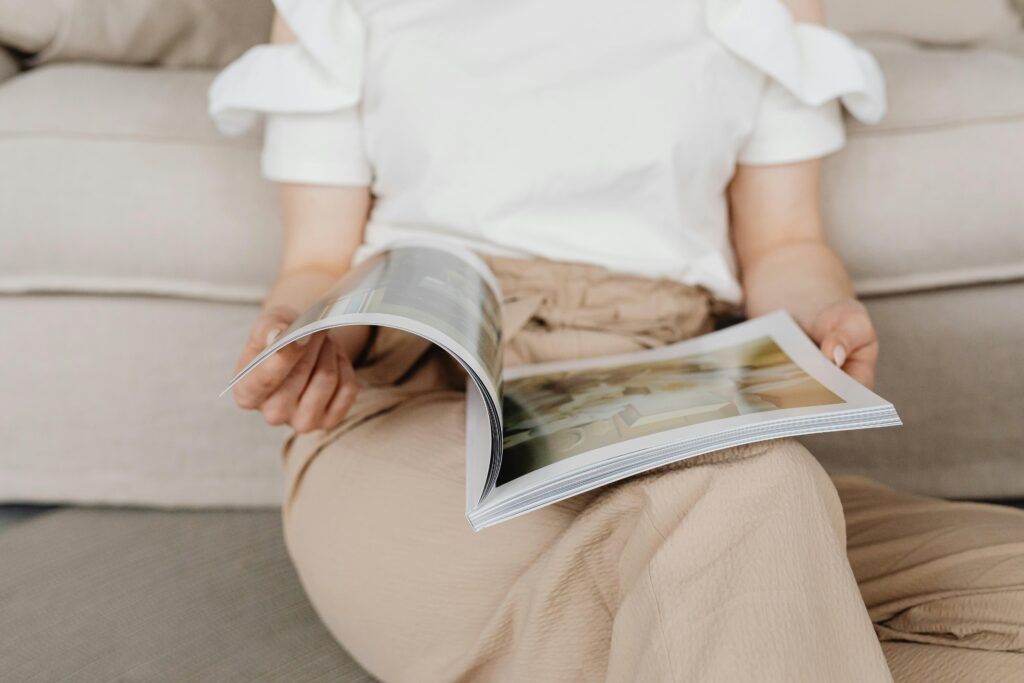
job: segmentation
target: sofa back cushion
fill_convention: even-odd
[[[29,54],[32,63],[83,60],[130,64],[187,67],[222,67],[249,47],[267,38],[273,10],[271,0],[0,0],[0,45]],[[979,42],[1021,26],[1024,0],[825,0],[830,25],[845,32],[895,36],[932,44],[967,44]]]
[[[60,61],[94,61],[141,65],[158,65],[180,67],[220,67],[231,61],[253,44],[265,41],[268,35],[273,11],[270,0],[0,0],[0,45],[28,54],[31,65]]]
[[[840,30],[851,33],[865,33],[900,37],[931,44],[969,44],[979,42],[1021,26],[1021,15],[1011,4],[1011,0],[824,0],[829,24]],[[1024,12],[1024,0],[1012,0],[1020,10]]]

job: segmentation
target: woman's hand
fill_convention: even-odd
[[[328,333],[318,333],[288,345],[263,362],[232,389],[237,404],[243,409],[258,410],[270,425],[290,425],[299,433],[332,428],[341,423],[354,401],[358,389],[352,362],[348,355]],[[278,306],[264,311],[254,323],[238,362],[239,371],[278,337],[298,315],[294,310]]]
[[[824,354],[860,383],[870,388],[874,385],[875,370],[879,349],[878,339],[866,308],[854,298],[848,298],[827,306],[816,315],[806,331],[819,346]]]
[[[820,160],[811,160],[790,164],[767,166],[740,166],[729,189],[734,243],[740,263],[747,315],[753,317],[781,309],[787,310],[829,358],[862,384],[872,387],[878,350],[878,340],[866,309],[856,299],[844,265],[825,240],[819,204]]]
[[[297,313],[318,301],[350,268],[356,248],[361,242],[370,202],[369,188],[286,184],[280,189],[284,235],[281,271],[264,304],[263,312],[255,322],[239,359],[238,370],[245,366],[279,336],[297,318]],[[289,424],[299,433],[331,428],[340,424],[355,400],[357,389],[353,360],[359,357],[369,337],[369,327],[339,329],[314,335],[291,344],[275,353],[233,388],[234,397],[240,407],[261,412],[271,425]]]
[[[243,409],[258,410],[270,425],[290,425],[299,433],[332,429],[340,424],[350,409],[356,397],[358,386],[351,357],[354,349],[361,348],[368,336],[368,328],[344,328],[315,334],[284,347],[256,368],[232,389],[237,404]],[[238,362],[238,371],[276,340],[298,315],[292,308],[277,306],[265,310],[256,320]]]

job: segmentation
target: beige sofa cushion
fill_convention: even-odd
[[[55,65],[28,72],[0,86],[0,204],[4,213],[0,228],[0,292],[69,291],[161,294],[246,302],[259,301],[276,270],[280,230],[275,189],[259,176],[259,135],[230,140],[217,133],[205,111],[205,94],[212,76],[206,72],[136,69],[89,65]]]
[[[258,414],[237,410],[230,396],[217,397],[230,375],[247,330],[258,311],[255,305],[203,302],[171,297],[53,295],[0,297],[0,357],[20,359],[5,366],[0,384],[0,430],[4,445],[0,452],[0,502],[20,501],[191,507],[277,507],[281,495],[280,448],[287,431],[265,425]]]
[[[0,44],[31,54],[35,64],[74,60],[176,66],[221,66],[231,61],[252,45],[267,39],[273,8],[269,0],[0,0]]]
[[[11,223],[31,228],[0,231],[0,292],[49,291],[138,292],[251,302],[260,299],[276,268],[279,226],[274,188],[258,176],[259,135],[227,140],[218,134],[205,114],[205,92],[211,77],[208,73],[125,69],[87,65],[54,65],[21,76],[0,87],[0,203]],[[870,128],[851,123],[849,147],[826,163],[825,209],[831,237],[848,263],[860,292],[875,294],[1024,277],[1024,193],[1019,191],[1019,161],[1024,155],[1024,60],[998,51],[923,50],[892,40],[870,42],[888,76],[891,108],[882,124]]]
[[[1020,26],[1021,18],[1014,10],[1009,0],[824,0],[829,24],[842,31],[853,33],[866,33],[907,38],[927,43],[946,44],[964,44],[977,42]]]
[[[1024,365],[1024,282],[960,288],[868,299],[866,303],[881,339],[877,390],[897,407],[905,425],[894,429],[871,429],[802,438],[829,473],[851,473],[867,476],[902,490],[959,498],[1024,498],[1024,467],[1020,456],[1024,439],[1024,422],[1021,418],[1021,369]]]
[[[847,148],[826,162],[824,206],[831,239],[847,262],[861,294],[875,294],[1024,278],[1024,194],[1021,190],[1020,161],[1024,156],[1024,60],[1008,53],[984,50],[918,49],[903,41],[867,42],[881,64],[888,81],[890,111],[880,124],[869,128],[851,121]]]

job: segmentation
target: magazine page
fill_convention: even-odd
[[[318,302],[300,315],[275,343],[269,347],[231,380],[228,389],[275,352],[301,338],[326,329],[349,325],[383,326],[404,330],[429,340],[451,354],[467,371],[474,389],[469,392],[469,400],[476,403],[481,424],[473,425],[474,432],[485,434],[487,443],[476,452],[475,470],[485,471],[485,480],[476,491],[478,498],[496,479],[500,455],[502,358],[500,288],[486,264],[470,251],[442,245],[405,242],[373,254],[358,264]]]
[[[893,407],[828,361],[786,313],[776,313],[692,340],[654,350],[619,356],[514,368],[506,372],[503,405],[504,416],[503,449],[498,476],[481,508],[512,510],[539,490],[537,500],[556,494],[562,498],[582,492],[577,480],[590,475],[589,489],[661,464],[735,444],[782,436],[899,423]]]

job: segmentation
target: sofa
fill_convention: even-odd
[[[261,298],[275,274],[280,227],[275,189],[258,175],[260,136],[220,137],[205,114],[205,95],[215,70],[267,32],[269,3],[237,0],[108,2],[121,13],[90,23],[65,14],[104,5],[83,0],[0,0],[0,357],[6,358],[0,384],[0,503],[63,506],[0,531],[0,680],[369,680],[318,626],[286,561],[275,518],[279,492],[278,450],[284,435],[219,397]],[[890,110],[879,126],[849,125],[849,145],[826,162],[823,203],[828,229],[877,325],[882,347],[877,390],[896,405],[906,426],[808,438],[807,443],[830,472],[863,474],[903,489],[959,499],[1024,499],[1024,148],[1024,3],[991,0],[828,0],[833,25],[850,32],[877,57],[888,79]],[[912,680],[920,658],[945,656],[896,644],[886,649],[900,680]]]

